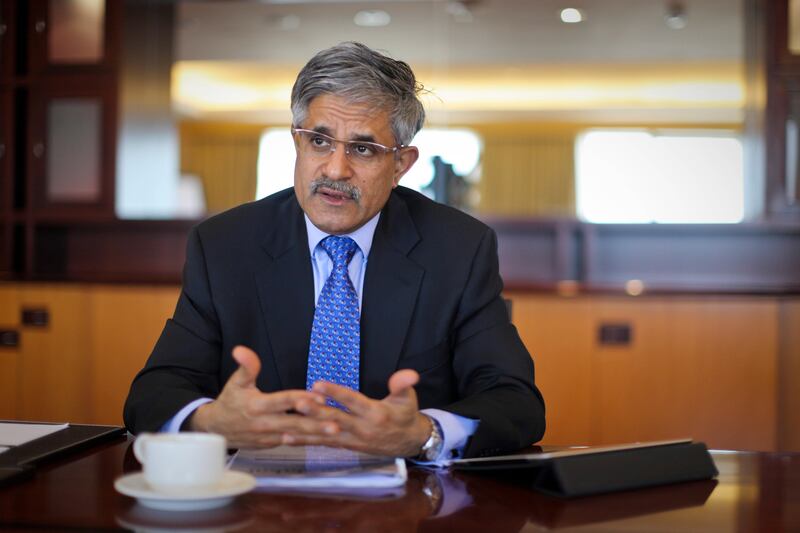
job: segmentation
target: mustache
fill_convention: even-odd
[[[326,188],[346,195],[351,199],[357,202],[361,199],[361,191],[355,186],[345,182],[332,180],[324,176],[311,182],[311,193],[317,193],[320,188]]]

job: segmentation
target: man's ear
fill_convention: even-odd
[[[419,158],[419,152],[417,147],[411,146],[400,150],[398,155],[395,158],[395,172],[393,180],[393,187],[397,187],[402,176],[410,170],[410,169]]]

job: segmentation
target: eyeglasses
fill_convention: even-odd
[[[340,140],[312,130],[292,128],[292,133],[300,136],[300,148],[304,155],[320,158],[326,157],[335,151],[337,144],[342,144],[346,154],[350,161],[359,164],[372,164],[380,161],[381,157],[390,153],[394,153],[406,146],[398,145],[394,147],[388,147],[378,143],[366,141],[352,141]]]

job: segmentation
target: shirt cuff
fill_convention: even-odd
[[[198,408],[202,405],[212,402],[213,400],[209,398],[200,398],[188,404],[183,408],[163,425],[160,432],[175,433],[179,432],[181,427],[188,417]]]
[[[475,432],[480,421],[456,415],[450,412],[438,409],[423,409],[422,413],[436,420],[439,424],[442,430],[443,446],[440,454],[434,461],[426,462],[418,462],[421,464],[435,466],[447,466],[452,459],[461,457],[465,446],[468,440]]]

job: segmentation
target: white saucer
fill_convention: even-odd
[[[159,492],[153,489],[146,481],[142,472],[122,476],[115,481],[114,486],[117,491],[127,496],[134,497],[144,506],[161,510],[188,511],[221,507],[231,502],[235,496],[248,492],[256,486],[256,479],[251,475],[243,472],[233,471],[226,471],[217,485],[213,487],[179,494]]]

